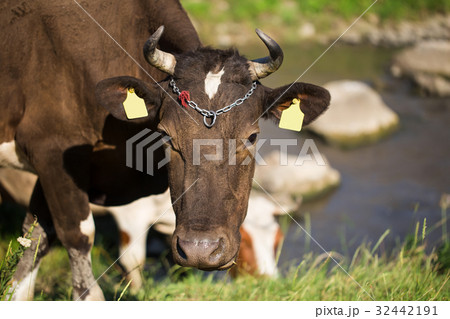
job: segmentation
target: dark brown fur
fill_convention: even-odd
[[[162,169],[154,178],[123,166],[125,139],[145,126],[124,123],[115,119],[104,109],[98,106],[94,95],[96,83],[106,77],[128,74],[152,81],[72,0],[56,1],[24,1],[26,8],[18,16],[17,1],[7,0],[0,7],[1,46],[0,57],[1,68],[0,77],[0,144],[14,139],[38,175],[41,187],[36,189],[30,205],[30,214],[35,214],[46,231],[51,232],[54,227],[58,236],[71,255],[71,260],[77,258],[76,250],[87,251],[90,247],[77,225],[89,215],[88,197],[97,203],[113,204],[125,203],[145,195],[162,192],[167,188],[167,171]],[[82,1],[82,5],[129,54],[157,80],[163,79],[166,75],[147,65],[142,54],[142,48],[147,38],[162,24],[166,25],[166,31],[159,44],[162,49],[179,53],[196,49],[201,45],[195,30],[178,1],[170,1],[142,0],[131,3],[115,0],[106,2],[98,1]],[[78,271],[74,262],[71,268],[86,278],[74,278],[74,298],[85,298],[89,293],[88,288],[94,283],[92,275],[85,269]],[[31,269],[33,255],[31,251],[25,257],[15,278],[20,281]],[[107,145],[93,154],[93,149],[100,144]]]
[[[202,116],[192,108],[184,109],[177,101],[177,96],[168,85],[169,79],[159,83],[173,99],[162,93],[158,86],[150,85],[131,77],[119,77],[101,81],[97,87],[97,100],[115,116],[123,121],[132,122],[137,120],[127,120],[122,104],[126,97],[125,88],[133,87],[139,96],[145,100],[150,118],[154,120],[154,124],[161,133],[171,137],[171,160],[168,166],[169,183],[177,221],[177,227],[173,237],[172,250],[176,262],[186,266],[192,266],[202,269],[225,269],[231,266],[237,256],[240,238],[239,229],[245,216],[254,169],[254,159],[246,165],[240,165],[248,158],[252,158],[253,146],[247,147],[242,141],[259,132],[258,119],[264,112],[264,117],[278,120],[282,111],[292,102],[293,97],[302,99],[301,107],[305,115],[305,126],[326,109],[329,103],[329,93],[320,87],[304,83],[297,83],[275,89],[265,87],[259,83],[252,96],[241,105],[234,108],[229,112],[218,116],[215,125],[209,129],[204,125]],[[252,81],[248,68],[248,61],[235,50],[216,50],[209,48],[201,48],[195,51],[176,55],[177,63],[173,77],[179,90],[189,90],[191,99],[204,109],[217,110],[232,103],[246,94],[252,85]],[[223,142],[223,158],[216,161],[200,160],[200,165],[194,165],[193,141],[203,139],[212,139]],[[217,72],[223,69],[224,73],[216,95],[210,100],[205,92],[204,81],[208,72]],[[204,146],[201,150],[201,159],[206,154],[215,154],[216,150],[215,146]],[[229,139],[237,140],[236,154],[230,154]],[[236,156],[236,165],[229,165],[229,156]],[[203,245],[207,248],[200,251],[198,247]]]

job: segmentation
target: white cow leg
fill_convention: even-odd
[[[127,212],[119,211],[111,211],[117,223],[120,233],[120,246],[119,248],[120,262],[127,272],[127,279],[131,280],[130,288],[132,293],[136,293],[141,289],[143,281],[142,280],[141,270],[145,262],[146,254],[146,241],[148,229],[150,223],[147,219],[148,212],[144,212],[144,216],[139,216],[143,213],[131,210]]]
[[[25,277],[19,281],[14,279],[12,286],[10,290],[13,294],[12,300],[19,301],[26,301],[33,300],[36,280],[40,264],[39,261],[31,271],[27,273]]]
[[[19,263],[16,271],[13,277],[13,283],[10,292],[13,293],[12,300],[24,301],[27,300],[33,300],[35,283],[41,259],[46,255],[49,250],[50,242],[52,242],[54,237],[54,233],[51,225],[48,225],[44,219],[41,219],[38,225],[34,229],[31,238],[32,238],[31,245],[25,252]],[[34,220],[33,214],[27,213],[23,226],[24,233],[29,229]]]
[[[90,250],[87,252],[82,252],[77,249],[69,248],[68,251],[72,272],[73,296],[73,300],[84,300],[89,301],[100,300],[104,300],[103,292],[96,281],[92,273],[91,266],[91,261]]]
[[[102,291],[94,277],[92,272],[91,251],[93,245],[95,234],[95,226],[92,214],[92,212],[90,212],[86,219],[80,221],[79,226],[79,233],[74,236],[80,235],[78,240],[79,245],[73,245],[72,241],[63,244],[66,246],[69,256],[72,272],[73,296],[73,300],[104,300],[104,296]],[[82,239],[87,237],[87,241]]]
[[[130,232],[129,241],[124,241],[125,234],[121,229],[121,242],[119,250],[120,257],[120,262],[123,266],[127,272],[127,279],[132,280],[130,285],[132,293],[137,293],[141,288],[143,283],[141,274],[142,268],[145,262],[146,252],[146,233],[138,239],[136,234],[132,235]]]

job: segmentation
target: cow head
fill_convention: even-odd
[[[236,50],[216,50],[209,48],[201,48],[193,52],[174,55],[155,48],[164,30],[161,26],[150,38],[144,46],[144,54],[151,65],[171,75],[166,80],[156,84],[146,84],[141,80],[130,77],[120,77],[108,79],[98,83],[96,91],[98,102],[117,118],[126,121],[140,121],[127,119],[122,102],[126,99],[127,89],[133,88],[138,96],[144,100],[148,111],[148,120],[163,134],[171,138],[167,145],[170,149],[171,157],[168,167],[169,185],[176,218],[176,229],[173,236],[172,249],[175,261],[184,266],[191,266],[206,270],[226,269],[232,266],[238,254],[240,238],[239,229],[245,217],[255,164],[252,156],[259,131],[258,120],[261,115],[278,121],[282,111],[290,105],[293,98],[301,98],[301,110],[305,113],[304,125],[309,124],[329,106],[330,96],[325,89],[311,84],[297,83],[273,89],[261,85],[258,80],[277,70],[282,63],[283,53],[277,43],[259,30],[258,35],[268,48],[271,56],[251,61],[239,55]],[[169,84],[172,79],[180,91],[189,91],[191,100],[196,102],[201,109],[218,110],[245,96],[255,81],[257,86],[252,95],[240,105],[223,114],[218,115],[214,125],[207,127],[201,114],[190,107],[184,108],[177,100],[178,96]],[[210,123],[213,118],[205,118],[206,124]]]

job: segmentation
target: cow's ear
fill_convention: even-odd
[[[105,108],[116,118],[120,120],[129,121],[138,120],[138,118],[134,119],[125,111],[124,102],[130,94],[135,94],[134,98],[138,100],[142,99],[144,103],[137,103],[140,105],[145,106],[144,110],[140,110],[140,118],[144,117],[144,119],[155,118],[158,110],[162,102],[162,97],[161,90],[157,88],[148,86],[142,81],[133,77],[123,76],[122,77],[118,77],[106,79],[98,83],[96,87],[96,98],[99,104]],[[147,112],[144,112],[146,107]],[[144,115],[148,113],[147,117]]]
[[[264,102],[265,118],[272,118],[278,123],[280,119],[282,111],[288,108],[292,103],[294,99],[300,99],[300,107],[304,115],[303,126],[307,125],[317,118],[322,113],[325,111],[330,103],[330,93],[325,89],[315,85],[299,82],[274,89],[266,88]]]

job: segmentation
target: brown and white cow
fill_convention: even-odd
[[[271,53],[267,58],[250,61],[234,50],[216,50],[202,46],[192,25],[178,1],[140,0],[125,4],[121,0],[83,2],[83,6],[72,0],[40,0],[18,3],[13,0],[5,0],[0,7],[0,60],[2,64],[0,75],[0,165],[34,171],[39,178],[33,193],[24,228],[37,216],[40,227],[35,228],[33,237],[42,236],[35,264],[33,260],[36,243],[26,252],[19,265],[15,279],[19,281],[33,273],[33,265],[38,263],[57,236],[69,253],[72,272],[73,296],[76,300],[105,299],[92,271],[90,254],[95,230],[89,202],[104,205],[121,205],[144,196],[161,193],[170,187],[176,219],[176,228],[172,242],[173,257],[178,264],[206,270],[229,268],[236,260],[240,240],[239,229],[245,216],[254,168],[254,159],[247,165],[240,165],[251,156],[259,129],[257,120],[262,116],[278,120],[282,111],[296,98],[300,98],[306,126],[328,107],[330,96],[325,89],[307,83],[298,83],[273,89],[261,85],[258,80],[277,70],[284,59],[281,48],[265,34],[257,32]],[[171,136],[170,148],[171,162],[159,169],[157,164],[164,158],[164,149],[153,153],[153,176],[125,167],[126,141],[145,128]],[[249,143],[238,142],[235,154],[229,154],[228,144],[224,143],[224,157],[218,161],[202,161],[200,165],[194,165],[192,144],[195,139],[235,140],[248,139]],[[190,96],[201,108],[209,111],[205,122],[210,123],[216,111],[244,97],[254,84],[257,88],[244,103],[218,116],[212,128],[202,124],[204,118],[194,109],[181,107],[168,84],[172,79],[181,90],[190,92]],[[128,120],[122,105],[131,87],[145,102],[149,114],[145,119]],[[140,52],[146,38],[153,34],[144,46],[144,58]],[[201,149],[202,154],[211,153],[208,147]],[[143,67],[145,61],[151,63],[147,70]],[[156,86],[149,74],[160,82]],[[16,10],[20,5],[26,5],[26,9]],[[236,165],[229,165],[231,155]]]

